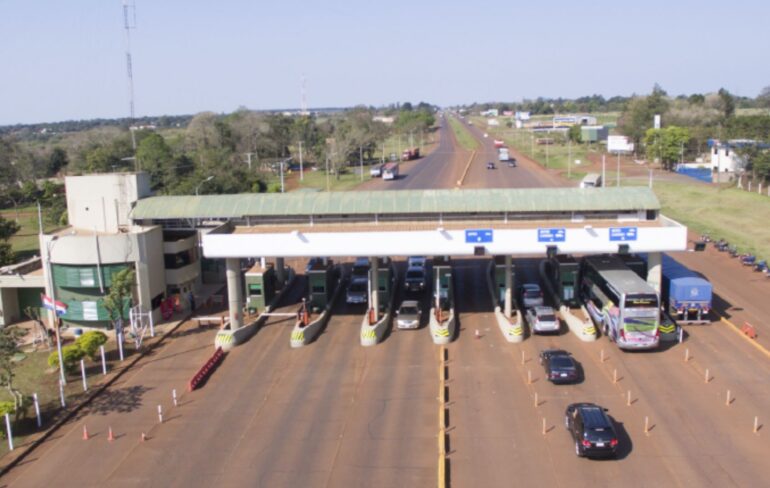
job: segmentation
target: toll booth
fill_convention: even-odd
[[[337,279],[337,274],[332,260],[328,259],[325,262],[321,260],[312,264],[314,265],[306,270],[306,274],[308,282],[308,304],[311,310],[316,312],[324,309],[330,301],[334,292]]]
[[[506,256],[494,256],[494,281],[495,289],[498,291],[496,297],[499,304],[503,305],[505,301],[505,285],[506,281],[505,277],[506,269]],[[512,283],[512,298],[514,297],[515,283],[515,264],[511,263]]]
[[[436,257],[433,262],[432,286],[434,287],[434,304],[437,298],[440,310],[449,310],[453,305],[453,292],[452,277],[451,260],[447,257]]]
[[[246,272],[244,278],[246,293],[246,305],[250,314],[264,310],[267,304],[271,302],[275,296],[276,290],[276,277],[274,267],[272,263],[268,263],[264,268],[258,263]]]
[[[617,255],[624,263],[627,267],[633,271],[639,276],[646,281],[647,279],[647,262],[643,258],[636,254],[629,254],[621,253]]]
[[[557,305],[563,304],[569,307],[575,307],[579,306],[579,301],[577,296],[579,263],[572,255],[557,255],[552,257],[546,262],[545,273],[547,278],[550,282],[554,295],[554,299]]]
[[[391,288],[392,284],[393,273],[390,260],[386,258],[387,259],[378,259],[378,282],[377,286],[378,294],[378,302],[380,310],[381,311],[385,310],[390,302],[390,298],[393,291]]]

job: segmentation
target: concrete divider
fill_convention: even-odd
[[[387,309],[383,317],[373,324],[369,323],[368,311],[363,318],[361,326],[360,341],[362,346],[372,346],[377,344],[382,341],[388,330],[393,314],[398,281],[398,275],[395,266],[391,264],[392,275],[390,299]]]
[[[444,345],[450,343],[456,332],[456,324],[454,307],[450,308],[449,314],[446,320],[439,322],[436,316],[434,307],[431,307],[430,312],[429,328],[430,330],[432,339],[435,344]]]
[[[581,306],[581,311],[584,318],[582,319],[574,315],[566,305],[562,305],[559,309],[560,315],[570,330],[581,340],[587,342],[595,341],[598,336],[596,328],[587,311],[584,306]]]
[[[219,331],[216,336],[214,342],[215,348],[221,347],[226,352],[249,339],[266,322],[268,317],[260,314],[253,322],[234,331],[230,329],[224,329]],[[286,285],[273,299],[270,304],[266,307],[265,312],[269,312],[273,310],[293,284],[297,273],[290,267],[288,273],[289,276]]]
[[[206,382],[212,373],[223,360],[226,353],[224,352],[222,348],[217,348],[215,352],[197,372],[189,382],[188,385],[188,391],[193,391],[199,387],[202,383]]]
[[[299,319],[294,326],[290,338],[290,345],[293,349],[305,346],[315,340],[323,329],[331,316],[331,311],[335,303],[343,288],[344,280],[341,274],[334,292],[331,299],[322,312],[316,319],[305,325]]]
[[[516,318],[513,322],[505,316],[498,302],[498,298],[492,277],[492,272],[494,268],[494,261],[489,263],[486,275],[488,290],[495,305],[494,312],[496,321],[505,339],[509,342],[514,343],[518,343],[524,341],[524,327],[522,317],[520,311],[516,309]]]

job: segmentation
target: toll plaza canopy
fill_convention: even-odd
[[[541,254],[549,250],[564,253],[617,252],[624,249],[632,252],[683,251],[686,247],[686,227],[661,215],[659,201],[651,189],[644,187],[616,187],[609,188],[470,189],[327,192],[296,192],[281,194],[253,194],[149,197],[138,201],[131,213],[134,223],[148,225],[155,224],[171,229],[204,227],[203,250],[206,257],[299,256],[391,256],[406,255]]]

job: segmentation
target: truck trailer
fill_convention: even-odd
[[[709,313],[712,307],[712,284],[698,273],[691,270],[669,256],[663,253],[662,266],[661,304],[666,312],[680,324],[701,324],[710,322]]]

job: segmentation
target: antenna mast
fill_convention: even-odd
[[[130,123],[129,130],[131,134],[132,146],[134,153],[135,170],[138,170],[138,162],[136,159],[136,142],[133,124],[135,116],[134,93],[132,67],[131,40],[130,31],[136,28],[136,8],[133,0],[123,0],[123,12],[126,47],[126,60],[128,89],[130,116]]]
[[[302,78],[301,97],[301,102],[300,115],[309,115],[307,103],[306,86],[306,78],[303,74]]]

